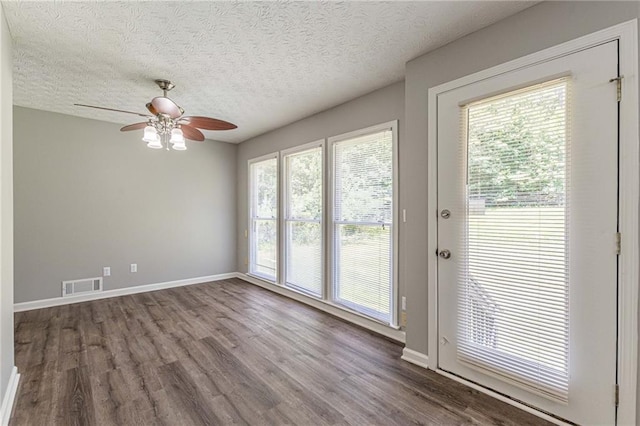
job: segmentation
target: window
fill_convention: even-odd
[[[331,138],[326,145],[323,140],[252,160],[249,163],[250,211],[249,254],[249,273],[305,295],[393,326],[397,324],[396,312],[397,292],[395,273],[397,237],[395,228],[396,158],[396,121]]]
[[[394,240],[393,236],[394,184],[394,133],[391,127],[381,131],[333,141],[333,160],[332,265],[332,287],[334,301],[361,313],[388,323],[393,323],[394,282],[393,265]]]
[[[323,228],[322,224],[323,206],[323,147],[320,145],[312,148],[283,155],[285,183],[285,222],[284,226],[285,238],[285,285],[289,286],[317,297],[323,296]]]
[[[277,235],[278,231],[278,161],[276,156],[271,158],[255,160],[249,163],[250,175],[250,224],[249,245],[250,249],[249,262],[249,273],[276,282],[278,270],[277,266],[278,260],[278,240]]]

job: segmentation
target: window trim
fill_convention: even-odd
[[[334,287],[335,278],[333,274],[333,268],[336,253],[335,238],[336,230],[334,214],[335,199],[334,182],[335,165],[334,160],[334,150],[335,144],[353,138],[390,130],[392,134],[392,245],[391,278],[392,282],[391,301],[390,305],[391,309],[389,325],[394,328],[399,328],[399,299],[398,260],[399,249],[398,194],[398,119],[387,122],[352,131],[327,138],[327,188],[328,194],[325,212],[327,216],[326,225],[327,231],[325,238],[331,245],[327,244],[328,248],[325,274],[328,278],[325,282],[327,300],[336,305],[341,306],[353,311],[349,306],[335,300]],[[377,321],[381,319],[364,314],[369,318]]]
[[[247,266],[247,275],[249,275],[274,284],[278,284],[281,273],[279,258],[276,263],[276,269],[275,280],[270,277],[252,270],[252,265],[254,264],[255,250],[252,242],[254,213],[254,190],[252,166],[257,163],[274,159],[276,160],[276,167],[278,175],[276,180],[277,184],[276,193],[276,216],[275,220],[276,224],[276,247],[280,247],[280,234],[279,230],[281,213],[280,208],[280,158],[278,152],[274,152],[262,156],[247,160],[248,174],[248,208],[247,241],[248,245]],[[281,254],[276,249],[276,253]]]
[[[279,192],[280,197],[279,214],[280,224],[279,241],[283,241],[278,247],[280,258],[278,267],[281,272],[281,281],[277,282],[286,288],[316,299],[326,300],[327,296],[327,292],[325,266],[327,258],[326,221],[326,153],[325,149],[326,141],[324,138],[311,142],[307,143],[280,151],[279,158],[280,187]],[[321,280],[322,286],[320,296],[314,294],[292,284],[287,286],[287,255],[286,230],[288,211],[287,213],[288,177],[286,166],[286,157],[292,155],[313,149],[320,148],[322,157],[322,212],[320,220],[321,228]]]

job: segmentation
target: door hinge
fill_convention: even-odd
[[[619,405],[619,384],[616,384],[615,387],[615,406],[618,407]]]
[[[618,232],[616,234],[616,254],[619,255],[621,254],[621,234],[622,233]]]
[[[622,80],[624,77],[622,76],[618,76],[620,77],[613,78],[608,81],[611,82],[616,82],[617,92],[617,101],[620,102],[622,98]]]

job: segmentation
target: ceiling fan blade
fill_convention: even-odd
[[[191,140],[198,141],[204,141],[205,137],[204,134],[194,127],[185,124],[181,124],[180,127],[182,129],[184,137]]]
[[[195,116],[182,117],[181,121],[185,121],[189,126],[195,127],[200,129],[211,130],[229,130],[237,128],[237,125],[221,120],[207,117]]]
[[[137,123],[125,126],[120,129],[120,131],[128,131],[141,129],[145,128],[148,124],[148,122],[140,122],[142,123]]]
[[[178,118],[184,114],[184,110],[180,107],[173,101],[166,97],[154,97],[151,102],[151,106],[147,108],[152,112],[157,111],[157,113],[165,114],[174,119]]]
[[[86,107],[91,108],[105,110],[109,111],[126,113],[131,114],[137,115],[143,117],[150,117],[150,115],[149,114],[145,114],[134,112],[128,111],[109,108],[96,106],[81,104],[73,104],[76,106]]]

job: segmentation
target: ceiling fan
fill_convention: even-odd
[[[146,121],[132,124],[122,127],[121,131],[144,129],[143,141],[147,142],[147,147],[158,149],[163,148],[163,141],[168,151],[170,143],[174,150],[186,150],[185,138],[196,141],[203,141],[206,136],[198,129],[211,130],[230,130],[238,127],[233,124],[222,120],[199,116],[184,116],[184,109],[167,97],[167,93],[176,86],[170,81],[159,79],[154,81],[163,92],[163,96],[154,97],[146,106],[150,114],[134,112],[104,107],[81,104],[73,104],[78,106],[131,114],[145,117]]]

